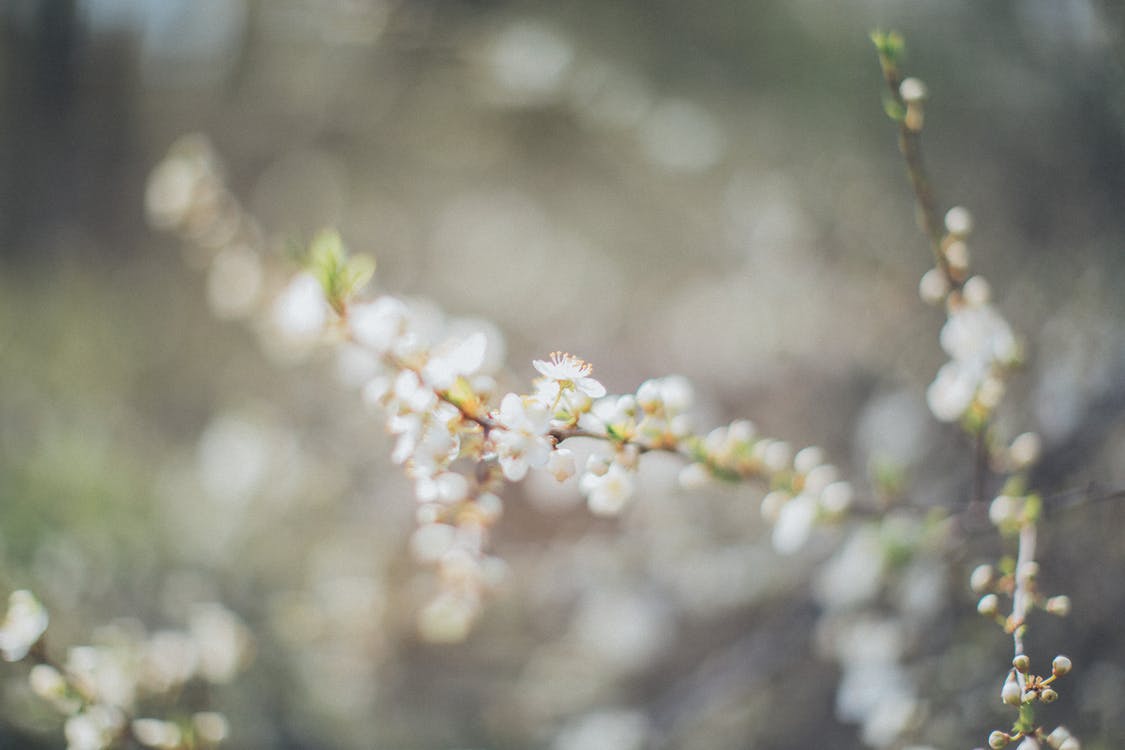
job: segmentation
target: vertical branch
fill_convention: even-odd
[[[887,112],[898,124],[898,147],[904,158],[909,179],[918,209],[921,226],[929,241],[935,264],[949,284],[949,289],[958,289],[961,284],[945,256],[943,248],[945,237],[935,196],[929,181],[922,156],[921,145],[922,116],[921,101],[925,93],[919,81],[915,96],[908,102],[903,95],[903,77],[898,66],[898,57],[902,54],[903,40],[897,33],[873,34],[884,79],[887,86]]]
[[[1037,527],[1034,520],[1026,520],[1020,528],[1011,615],[1008,626],[1012,632],[1014,658],[1025,654],[1024,636],[1026,628],[1026,618],[1033,604],[1033,596],[1031,590],[1032,571],[1034,566],[1037,540]],[[1026,689],[1025,675],[1021,672],[1017,672],[1021,692]]]

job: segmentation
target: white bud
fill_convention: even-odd
[[[1046,739],[1048,745],[1056,750],[1060,750],[1059,749],[1063,742],[1071,737],[1069,730],[1064,726],[1060,725],[1050,733]]]
[[[1039,435],[1033,432],[1025,432],[1013,440],[1009,450],[1010,457],[1017,470],[1023,470],[1036,462],[1041,454],[1042,444]]]
[[[946,229],[951,234],[960,237],[964,237],[970,234],[973,228],[973,217],[967,208],[960,206],[955,206],[946,213],[945,220]]]
[[[1001,696],[1002,702],[1007,705],[1019,706],[1022,702],[1023,692],[1021,688],[1015,672],[1013,671],[1009,673],[1002,689]]]
[[[798,473],[807,474],[824,462],[825,458],[823,450],[815,446],[811,446],[798,451],[793,460],[793,467]]]
[[[928,304],[935,305],[943,301],[946,297],[950,289],[949,282],[945,275],[940,269],[932,268],[923,275],[919,283],[918,291],[922,300]]]
[[[1046,603],[1045,608],[1048,613],[1058,616],[1063,617],[1067,616],[1071,609],[1071,602],[1068,596],[1064,595],[1060,595],[1049,598]]]
[[[791,451],[789,444],[783,441],[771,441],[765,449],[762,457],[763,463],[767,470],[773,473],[780,472],[784,470],[790,465]]]
[[[29,675],[29,683],[34,693],[39,696],[46,699],[56,698],[64,696],[66,691],[66,680],[56,668],[44,664],[38,664],[31,669]]]
[[[771,523],[776,522],[778,518],[782,508],[790,498],[789,494],[783,491],[774,491],[767,494],[763,499],[761,505],[761,513],[764,519]]]
[[[838,471],[833,465],[827,464],[821,464],[808,473],[805,478],[804,491],[811,495],[818,495],[829,485],[837,480],[838,476]]]
[[[497,495],[492,493],[483,493],[476,498],[476,506],[478,510],[482,515],[485,523],[495,523],[501,516],[503,512],[503,506],[501,498]]]
[[[1001,750],[1009,744],[1011,739],[1009,735],[1001,731],[993,731],[989,736],[988,745],[993,750]]]
[[[736,420],[729,425],[727,429],[727,436],[729,440],[736,442],[743,443],[748,442],[754,438],[756,434],[756,426],[748,420]]]
[[[226,718],[222,713],[210,711],[194,713],[192,720],[197,735],[208,743],[217,744],[225,740],[229,734],[229,724]]]
[[[181,733],[177,725],[173,723],[149,718],[140,718],[134,720],[131,725],[131,732],[141,744],[153,748],[170,749],[179,746],[181,742]]]
[[[923,82],[917,78],[912,77],[904,79],[900,84],[899,89],[900,95],[905,103],[910,104],[918,103],[924,100],[927,96],[927,88]]]
[[[1002,495],[995,498],[989,506],[989,519],[996,527],[1018,522],[1023,506],[1023,502],[1021,498],[1006,495]]]
[[[970,576],[970,588],[974,593],[983,594],[991,585],[995,576],[995,572],[992,566],[987,564],[977,565],[972,572]]]
[[[1062,676],[1068,674],[1072,668],[1072,664],[1070,659],[1062,654],[1055,657],[1052,663],[1052,673],[1055,675]]]
[[[854,497],[854,491],[851,484],[846,481],[838,481],[830,484],[821,492],[819,500],[821,508],[830,515],[839,515],[845,512],[852,504]]]
[[[439,596],[422,609],[418,617],[418,625],[419,635],[426,641],[438,643],[450,643],[463,641],[468,634],[478,608],[473,602],[451,594],[444,594]]]
[[[557,448],[551,452],[547,462],[547,470],[557,481],[562,482],[571,477],[576,473],[576,465],[573,452],[566,448]]]
[[[994,594],[987,594],[979,600],[977,608],[979,613],[984,616],[989,617],[995,616],[999,610],[999,598]]]
[[[710,472],[704,464],[700,463],[692,463],[685,466],[679,473],[678,480],[681,487],[688,490],[697,490],[711,483],[712,477]]]
[[[1061,743],[1058,750],[1081,750],[1081,745],[1078,739],[1072,736],[1070,736]]]
[[[951,268],[962,271],[969,269],[970,255],[968,245],[960,239],[947,245],[944,252],[947,262]]]
[[[989,282],[983,277],[979,275],[974,275],[964,282],[962,289],[962,295],[965,302],[972,306],[981,306],[987,304],[991,298],[991,288]]]
[[[416,559],[422,563],[435,563],[452,548],[456,535],[456,529],[452,525],[440,523],[431,523],[418,527],[411,536],[410,543],[411,551]]]

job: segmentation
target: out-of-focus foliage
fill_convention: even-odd
[[[233,319],[248,289],[276,289],[279,281],[228,254],[223,274],[198,276],[202,262],[144,226],[145,176],[182,132],[206,131],[226,163],[226,182],[279,260],[326,225],[338,226],[349,249],[379,258],[379,288],[432,298],[452,313],[489,319],[507,333],[512,380],[531,378],[530,360],[557,348],[582,352],[612,392],[629,391],[654,374],[684,373],[705,397],[703,424],[744,416],[796,444],[818,443],[859,483],[920,505],[957,503],[970,485],[970,445],[928,417],[924,389],[944,357],[935,342],[940,316],[916,303],[916,280],[929,263],[885,116],[868,33],[876,25],[904,30],[911,67],[928,82],[927,153],[939,193],[974,209],[973,263],[993,281],[996,304],[1032,344],[999,425],[1044,434],[1045,460],[1033,483],[1046,496],[1090,482],[1125,485],[1125,341],[1122,256],[1125,153],[1120,12],[1110,3],[609,3],[551,4],[402,2],[13,0],[0,6],[0,252],[0,558],[6,589],[33,588],[52,611],[51,647],[86,642],[94,626],[128,615],[154,629],[177,624],[196,602],[222,600],[252,627],[258,658],[242,678],[209,698],[230,716],[232,747],[593,748],[861,747],[861,733],[878,733],[869,696],[888,689],[924,698],[913,739],[935,747],[970,747],[1001,712],[993,677],[1008,648],[976,617],[964,581],[972,563],[997,557],[993,535],[969,536],[950,570],[934,556],[905,554],[917,522],[892,516],[885,531],[838,542],[827,532],[796,558],[777,558],[759,517],[760,488],[675,491],[676,461],[652,461],[643,474],[637,501],[619,522],[591,519],[571,492],[531,482],[510,492],[494,543],[510,567],[509,583],[464,645],[422,645],[412,623],[437,584],[409,555],[413,493],[388,460],[389,440],[347,387],[347,366],[269,349]],[[1044,651],[1065,649],[1077,666],[1059,713],[1094,749],[1122,743],[1121,508],[1112,502],[1051,514],[1040,554],[1052,588],[1072,596],[1074,615],[1035,633]],[[6,671],[0,745],[58,747],[60,732],[16,668]],[[190,247],[205,253],[225,245],[222,220]],[[854,605],[880,596],[878,618]]]

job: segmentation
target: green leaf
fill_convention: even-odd
[[[903,36],[895,31],[875,30],[871,32],[870,37],[884,63],[893,66],[897,66],[905,50],[905,42]]]
[[[372,278],[376,269],[376,262],[373,256],[362,254],[357,254],[348,259],[344,275],[346,295],[352,295],[364,287]]]
[[[368,255],[357,255],[349,258],[339,233],[335,230],[327,229],[318,233],[311,242],[305,263],[307,269],[318,281],[322,287],[328,302],[338,312],[342,312],[349,298],[369,282],[375,272],[376,264],[374,258]]]
[[[884,93],[882,99],[884,111],[890,119],[896,122],[900,122],[905,118],[906,112],[905,108],[894,96],[889,93]]]

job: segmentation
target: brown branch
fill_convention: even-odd
[[[898,144],[905,161],[908,175],[918,209],[922,229],[929,240],[935,264],[947,281],[951,290],[959,289],[962,283],[953,272],[944,252],[945,233],[940,219],[937,201],[927,174],[921,150],[921,118],[912,118],[907,115],[911,107],[920,107],[921,103],[907,104],[900,91],[903,77],[894,58],[880,46],[879,51],[880,65],[894,111],[900,116],[893,116],[898,126]]]

